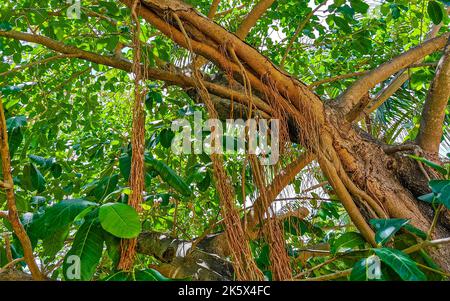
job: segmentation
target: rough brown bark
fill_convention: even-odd
[[[348,113],[358,106],[362,97],[377,84],[426,55],[443,47],[448,39],[449,34],[438,37],[398,57],[367,74],[348,89],[342,96],[336,108],[326,107],[319,98],[302,83],[279,69],[252,47],[210,20],[200,15],[191,7],[179,1],[171,0],[142,0],[144,6],[138,13],[178,44],[206,58],[242,84],[244,81],[250,84],[258,97],[257,107],[272,117],[277,118],[275,109],[283,106],[285,117],[293,121],[293,127],[298,135],[298,139],[317,159],[353,221],[367,240],[373,244],[373,230],[367,225],[367,220],[374,217],[382,218],[386,217],[409,218],[412,224],[423,230],[428,230],[433,212],[418,202],[415,194],[419,189],[408,184],[404,179],[405,172],[401,176],[396,170],[399,160],[394,156],[386,154],[379,143],[357,130],[351,125]],[[67,47],[47,38],[39,37],[30,34],[0,31],[0,35],[43,44],[62,53],[71,54],[80,54],[80,58],[115,67],[130,72],[131,63],[82,51],[73,47]],[[194,87],[199,79],[193,79],[186,76],[163,70],[149,70],[147,76],[183,86]],[[247,95],[213,83],[202,82],[209,92],[228,99],[235,93],[241,96],[242,104],[249,104]],[[450,269],[448,248],[431,251],[434,259],[448,272]],[[439,224],[433,237],[437,238],[450,236],[447,228]],[[232,49],[237,59],[235,61],[218,49]],[[213,239],[219,249],[223,247],[219,240]],[[133,0],[120,0],[130,6]]]
[[[395,174],[387,167],[391,161],[374,142],[370,143],[362,139],[352,128],[351,124],[339,116],[351,112],[368,90],[394,73],[415,62],[422,57],[443,47],[448,39],[448,34],[433,39],[395,58],[369,73],[350,87],[337,104],[337,109],[325,107],[317,95],[308,90],[305,85],[280,70],[253,48],[226,30],[195,12],[193,8],[178,1],[166,1],[144,0],[146,7],[139,12],[147,20],[180,45],[207,58],[227,72],[231,72],[236,79],[242,83],[242,69],[217,49],[225,41],[231,44],[236,55],[245,65],[248,80],[254,89],[269,103],[286,108],[285,114],[291,114],[296,121],[300,135],[304,135],[300,141],[317,156],[320,164],[351,218],[364,237],[374,245],[373,230],[368,226],[367,218],[403,217],[411,219],[412,224],[424,229],[431,221],[422,213],[414,196],[395,178]],[[161,16],[167,16],[176,13],[183,22],[190,39],[189,45],[175,22],[166,17],[163,21]],[[449,265],[436,255],[435,260],[441,262],[444,269],[449,270]],[[276,89],[277,93],[267,93],[268,83]],[[129,0],[122,0],[125,4],[129,5]]]
[[[443,133],[443,124],[445,116],[445,111],[448,105],[448,101],[450,96],[450,39],[446,47],[443,55],[438,65],[434,79],[431,85],[423,108],[421,121],[418,135],[416,139],[419,146],[436,158],[438,157],[440,143]]]

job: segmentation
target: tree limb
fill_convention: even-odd
[[[409,78],[410,74],[404,69],[399,72],[385,88],[378,92],[373,101],[366,107],[361,115],[358,119],[364,117],[362,116],[368,115],[379,107],[397,91]],[[427,35],[425,41],[435,38],[439,31],[442,26],[442,22],[437,25],[433,25]],[[416,62],[416,66],[422,63],[423,57]],[[450,6],[447,10],[447,13],[450,12]]]
[[[43,280],[44,278],[36,262],[34,257],[30,240],[19,218],[19,214],[17,210],[13,186],[13,179],[11,173],[11,165],[8,141],[8,136],[2,100],[0,98],[0,150],[2,162],[2,171],[5,183],[9,184],[9,188],[5,189],[9,220],[14,231],[22,246],[25,260],[34,279],[37,280]]]
[[[132,67],[132,63],[126,60],[113,56],[107,56],[83,50],[73,46],[68,45],[44,36],[14,31],[0,31],[0,36],[6,37],[38,44],[42,45],[48,48],[63,54],[67,57],[74,57],[99,64],[108,66],[128,72],[131,72]],[[150,68],[145,68],[145,78],[164,81],[164,82],[182,87],[195,87],[196,84],[193,78],[175,72],[162,69]],[[249,99],[245,94],[211,82],[205,81],[203,83],[210,93],[227,99],[231,99],[244,104],[248,104]],[[259,110],[270,115],[273,110],[266,103],[254,95],[252,102]]]
[[[268,10],[275,0],[260,0],[258,3],[246,17],[242,23],[240,25],[236,32],[236,34],[240,39],[245,40],[252,27],[256,24],[260,17]]]
[[[213,0],[213,1],[210,7],[208,14],[208,18],[213,19],[216,14],[217,10],[221,0]]]
[[[426,99],[423,108],[418,136],[417,136],[416,141],[421,148],[426,151],[435,156],[437,156],[439,152],[439,148],[443,131],[443,124],[445,117],[445,113],[450,95],[450,37],[449,39],[446,48],[437,68],[433,82],[432,82]]]
[[[334,107],[344,115],[347,115],[357,105],[360,100],[369,90],[373,88],[379,83],[385,80],[394,73],[399,71],[416,62],[420,59],[442,48],[446,45],[450,33],[446,33],[438,37],[431,39],[416,47],[411,49],[404,53],[381,65],[377,68],[371,71],[351,85],[338,99]]]

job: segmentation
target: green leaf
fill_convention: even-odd
[[[102,233],[103,231],[99,223],[97,218],[92,218],[84,222],[79,229],[76,234],[72,247],[65,257],[63,265],[63,272],[66,280],[82,280],[84,281],[91,280],[95,272],[101,258],[103,249],[103,237]],[[72,257],[70,256],[78,256],[80,265],[79,268],[79,279],[77,279],[77,266],[72,266],[78,262],[76,261],[71,261]]]
[[[153,269],[144,269],[146,270],[136,271],[135,272],[135,279],[138,281],[171,281],[173,280],[164,276],[159,272]]]
[[[117,237],[105,231],[103,231],[103,235],[105,242],[107,250],[108,255],[112,262],[115,267],[119,263],[120,257],[120,238]]]
[[[56,163],[51,166],[51,172],[54,178],[59,178],[61,176],[62,172],[62,168],[60,164]]]
[[[160,92],[154,91],[149,91],[147,95],[146,94],[145,102],[146,108],[151,111],[155,102],[157,103],[161,103],[162,101],[162,95]]]
[[[343,234],[336,239],[333,243],[331,247],[331,252],[334,253],[350,250],[356,247],[360,246],[364,246],[365,242],[364,238],[358,233],[354,232],[348,232]]]
[[[201,181],[197,183],[197,185],[198,189],[202,192],[205,192],[207,190],[211,183],[211,177],[209,172],[207,172]]]
[[[44,238],[48,237],[52,235],[61,229],[68,227],[81,212],[87,208],[97,206],[97,204],[85,200],[79,199],[74,199],[70,200],[64,200],[56,204],[49,207],[45,210],[44,214],[39,217],[30,224],[30,231],[35,235],[40,238]]]
[[[20,145],[23,139],[23,137],[22,128],[26,126],[27,122],[27,120],[25,116],[21,115],[18,116],[10,117],[6,122],[8,134],[8,142],[10,151],[11,159]]]
[[[32,191],[36,191],[39,193],[45,190],[45,180],[43,176],[39,170],[34,164],[30,163],[31,164],[26,164],[23,169],[23,173],[21,181],[25,189]]]
[[[403,280],[408,281],[422,281],[426,280],[425,274],[418,268],[416,264],[409,256],[398,250],[389,248],[381,248],[377,249],[373,249],[375,253],[381,260],[383,262],[390,266]]]
[[[447,170],[443,167],[436,163],[430,161],[424,158],[413,155],[408,155],[409,157],[421,162],[425,164],[434,169],[443,175],[447,175]]]
[[[161,145],[165,148],[169,148],[171,147],[172,139],[174,138],[175,134],[171,129],[163,129],[160,134],[160,141]]]
[[[437,25],[442,22],[444,15],[443,9],[442,9],[440,4],[438,2],[434,1],[429,1],[427,7],[427,11],[430,18],[433,22],[433,23]]]
[[[145,163],[151,168],[158,172],[161,178],[169,185],[184,196],[189,196],[193,193],[190,188],[180,176],[176,174],[174,170],[168,166],[163,162],[153,158],[149,156],[145,156]]]
[[[100,222],[103,228],[108,232],[119,238],[133,238],[138,236],[141,231],[141,225],[138,214],[136,212],[132,207],[125,204],[119,203],[108,203],[101,206],[99,212],[99,216]]]
[[[66,226],[59,229],[51,235],[43,239],[43,246],[44,252],[42,253],[46,256],[49,256],[50,258],[54,258],[57,253],[63,248],[64,244],[65,241],[69,233],[69,226]]]
[[[131,156],[127,153],[123,153],[119,158],[119,168],[122,175],[127,182],[129,181],[129,178],[131,170]]]
[[[118,178],[119,178],[118,174],[117,174],[110,176],[106,176],[99,180],[97,180],[91,183],[87,186],[87,190],[89,191],[87,195],[89,197],[93,197],[96,199],[95,200],[99,201],[103,199],[116,189],[118,182]]]
[[[122,271],[118,271],[102,279],[104,281],[131,281],[132,279],[130,273]]]
[[[351,7],[357,12],[362,13],[364,13],[363,14],[367,12],[369,8],[369,5],[365,3],[361,0],[350,0]]]
[[[430,180],[429,185],[436,196],[438,200],[438,203],[445,204],[443,205],[450,209],[450,180]]]
[[[347,20],[344,19],[344,18],[334,15],[333,18],[334,23],[346,33],[351,33],[351,28],[348,24]]]
[[[427,237],[427,233],[415,227],[408,223],[409,224],[404,225],[403,228],[408,231],[412,233],[425,240]]]
[[[435,194],[433,193],[429,193],[418,197],[419,200],[429,203],[433,203],[435,199]]]
[[[405,219],[371,219],[369,224],[373,225],[376,231],[375,238],[377,244],[383,244],[389,240],[400,228],[409,223],[409,220]]]

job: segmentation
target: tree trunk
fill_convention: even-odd
[[[431,191],[427,186],[428,181],[415,161],[398,153],[388,155],[383,150],[383,145],[375,140],[366,133],[359,130],[347,122],[334,116],[328,119],[328,125],[332,131],[334,140],[333,147],[337,152],[346,172],[356,185],[380,203],[390,218],[400,218],[409,219],[412,225],[427,233],[431,226],[434,215],[434,209],[427,204],[418,200],[417,197]],[[430,255],[445,271],[450,272],[450,245],[443,245],[436,249],[429,249]],[[449,237],[450,233],[448,209],[439,220],[431,237],[435,239]],[[364,205],[358,202],[358,207],[364,212]],[[364,213],[366,220],[372,218],[369,213]]]

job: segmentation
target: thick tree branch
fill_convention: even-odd
[[[2,171],[5,183],[7,183],[8,188],[5,188],[6,199],[8,210],[8,219],[10,222],[14,232],[21,243],[25,260],[30,270],[32,275],[35,280],[43,280],[44,278],[35,261],[30,240],[19,218],[19,214],[16,205],[13,184],[13,179],[11,173],[11,165],[8,141],[8,135],[2,101],[0,97],[0,150],[2,162]]]
[[[252,27],[256,24],[260,17],[268,10],[275,0],[260,0],[246,17],[242,23],[240,25],[236,32],[236,34],[240,39],[245,40]]]
[[[397,91],[410,77],[410,73],[405,69],[399,72],[385,88],[378,92],[373,101],[362,111],[363,113],[357,119],[363,118],[364,116],[368,115],[379,107]],[[425,41],[435,38],[439,31],[442,26],[442,22],[437,25],[433,25],[427,35]],[[415,65],[420,65],[424,58],[420,58]],[[448,8],[446,12],[450,12],[450,8]]]
[[[373,88],[379,83],[385,80],[394,73],[399,71],[416,62],[420,59],[444,47],[450,34],[449,32],[436,38],[434,38],[396,57],[390,61],[383,64],[377,68],[371,71],[351,85],[339,98],[334,107],[344,115],[346,115],[354,109],[358,104],[360,100],[369,90]]]
[[[258,52],[255,48],[245,43],[241,39],[197,12],[191,7],[183,2],[174,0],[168,1],[163,4],[155,0],[142,0],[146,7],[141,7],[139,14],[146,20],[156,27],[176,43],[208,59],[216,64],[223,70],[233,74],[239,78],[242,74],[242,69],[219,50],[223,46],[232,45],[233,49],[241,62],[246,68],[246,72],[252,86],[263,95],[267,93],[267,85],[262,82],[262,78],[270,78],[273,82],[273,87],[278,93],[270,95],[286,106],[292,106],[302,111],[310,110],[315,113],[314,119],[317,123],[324,122],[323,115],[324,107],[318,96],[312,92],[302,83],[278,68],[269,60]],[[172,15],[176,13],[182,21],[188,35],[192,36],[188,43],[184,35],[173,20],[169,20],[167,16]],[[130,7],[132,0],[120,0],[125,4]],[[308,101],[308,107],[301,106]]]
[[[221,0],[213,0],[213,1],[210,7],[208,14],[208,18],[213,19],[216,14],[217,10]]]
[[[441,139],[443,132],[443,124],[450,94],[450,37],[446,47],[446,48],[437,68],[435,76],[431,85],[423,108],[421,121],[418,135],[416,141],[421,148],[426,151],[435,156],[438,156]]]
[[[0,36],[6,37],[38,44],[42,45],[57,52],[61,53],[66,57],[70,57],[77,58],[96,63],[108,66],[131,73],[132,63],[126,60],[113,56],[99,55],[99,54],[83,50],[73,46],[67,45],[44,36],[14,31],[0,31]],[[164,81],[169,84],[173,84],[182,87],[195,87],[196,84],[193,78],[171,71],[153,68],[145,68],[145,78]],[[210,93],[228,99],[232,99],[236,101],[247,105],[249,100],[247,95],[238,91],[233,90],[223,86],[206,81],[203,82]],[[252,102],[264,114],[271,115],[272,109],[258,97],[254,96]]]

